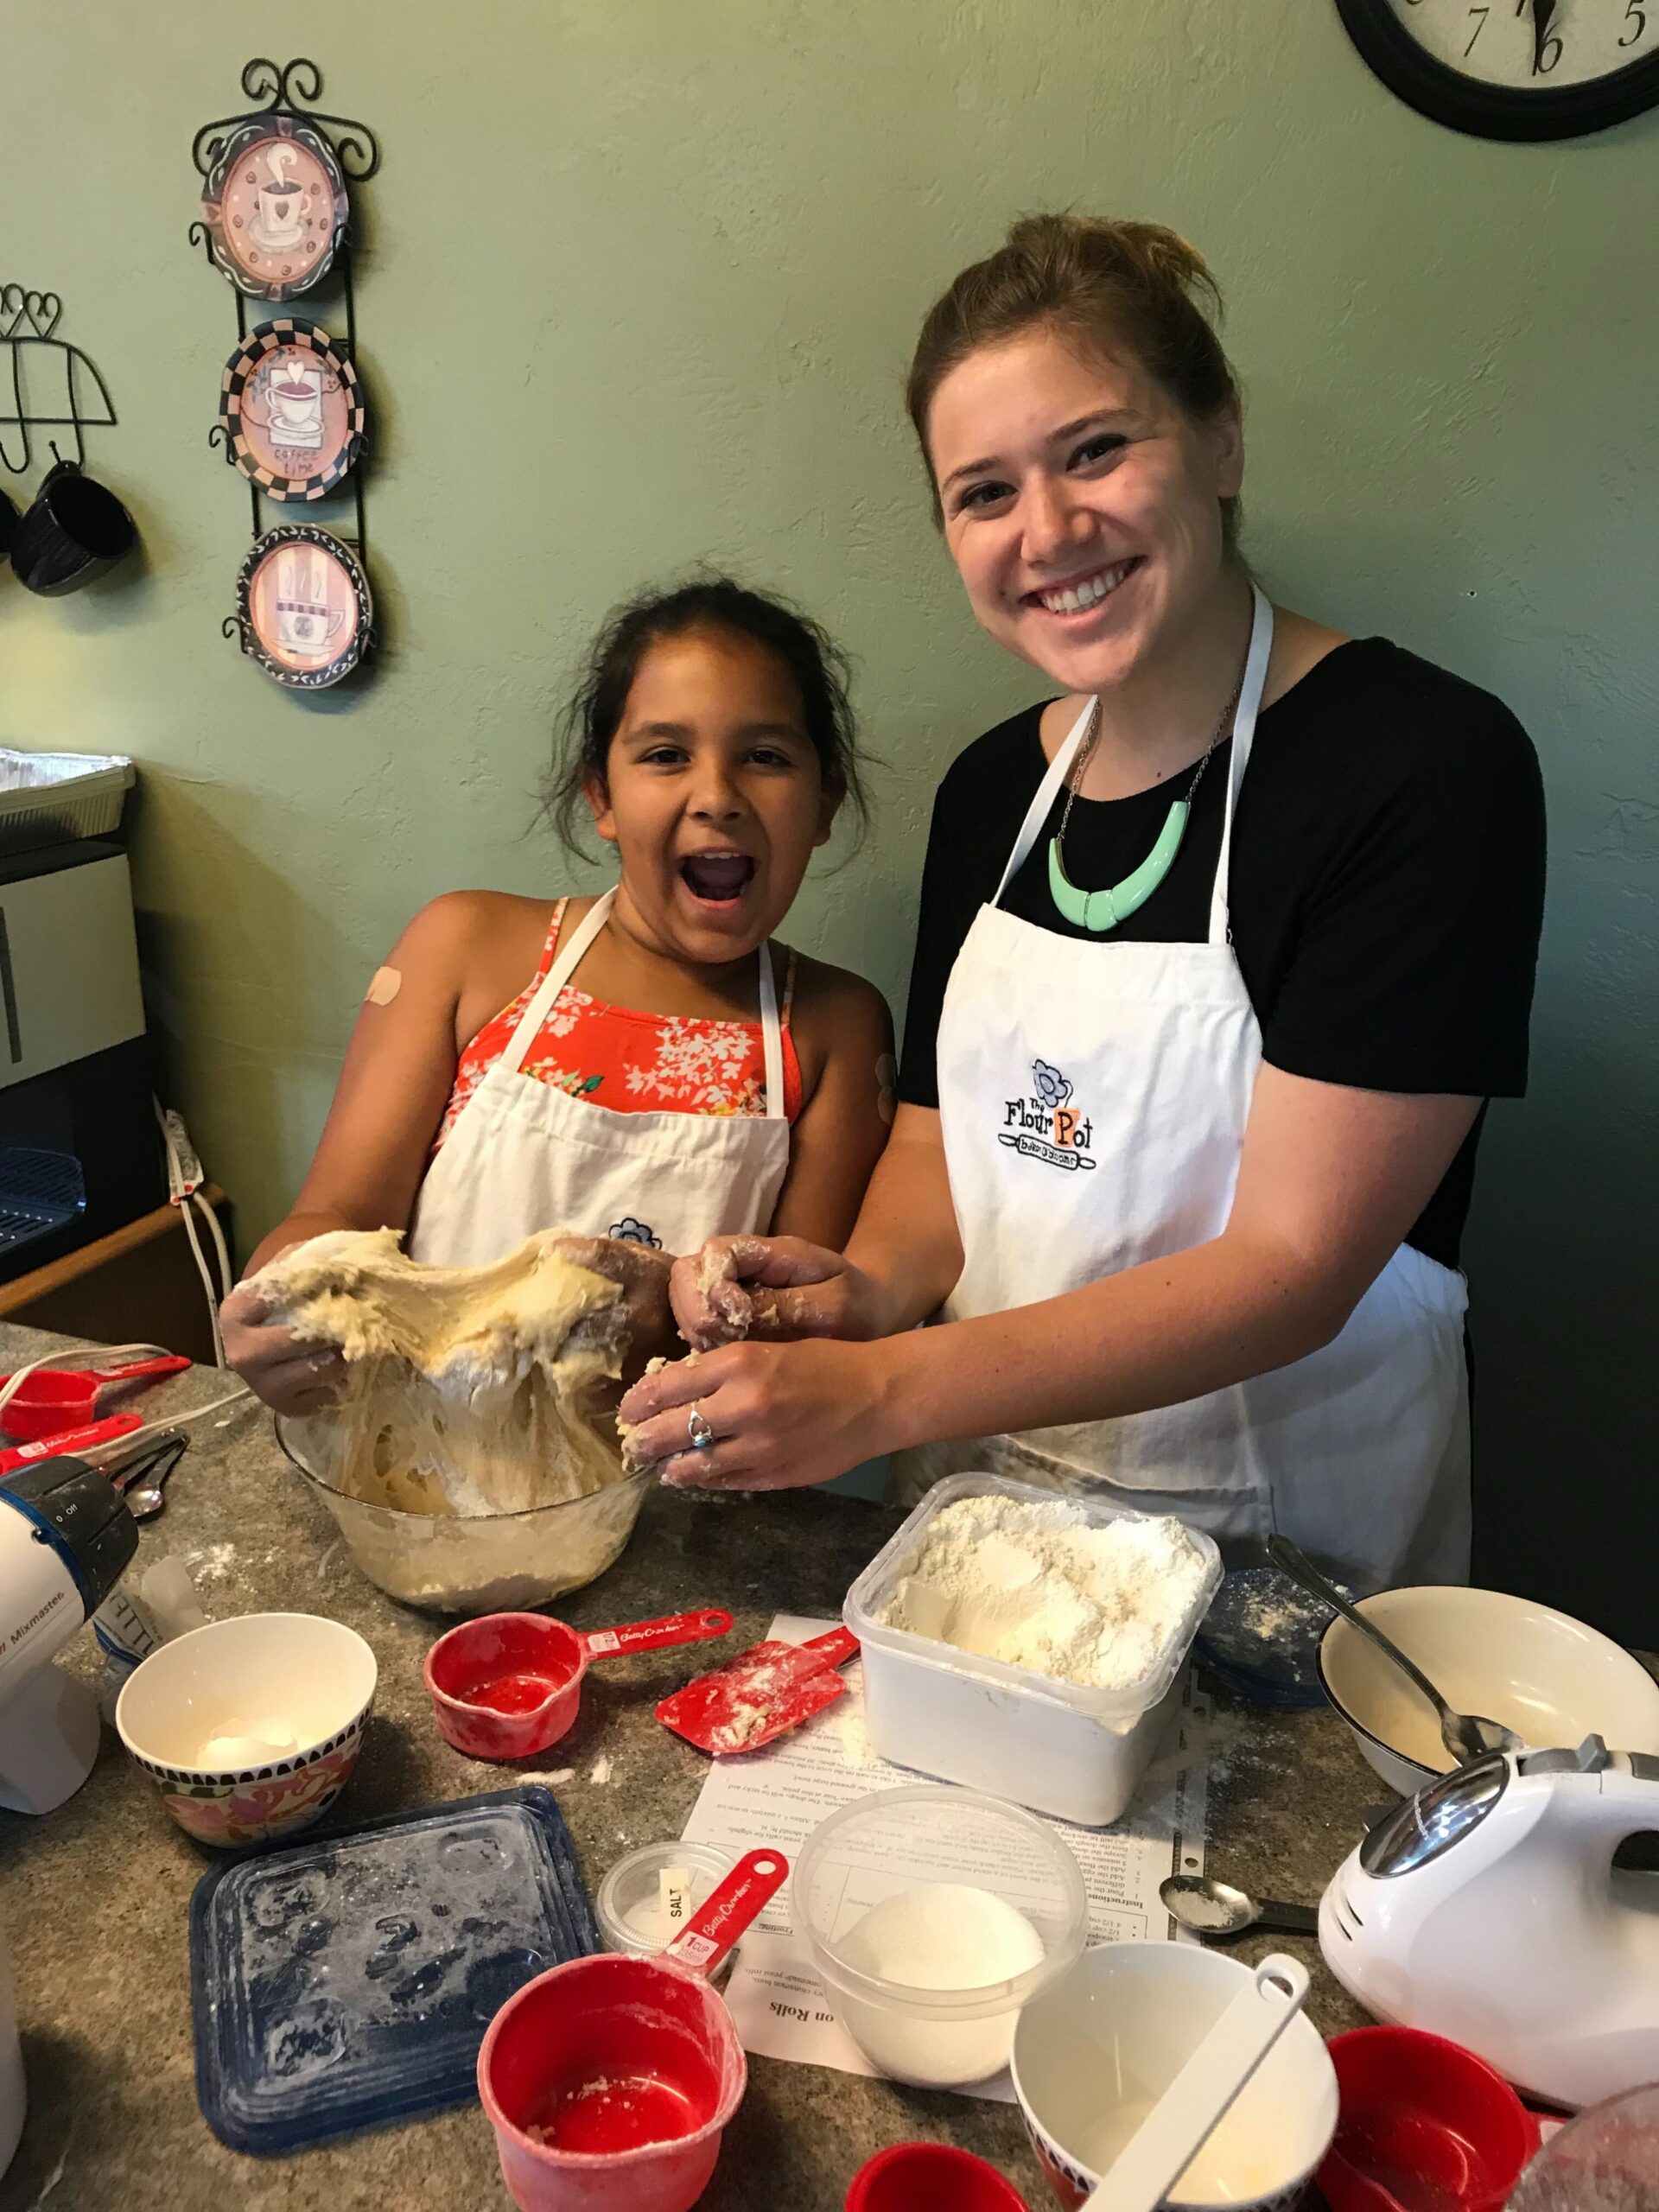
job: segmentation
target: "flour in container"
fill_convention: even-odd
[[[1183,1524],[1172,1516],[1131,1516],[1101,1525],[1063,1497],[1040,1503],[988,1494],[962,1498],[945,1507],[925,1526],[891,1597],[876,1615],[885,1624],[1084,1688],[1128,1688],[1154,1672],[1170,1643],[1186,1623],[1209,1572],[1205,1554]]]

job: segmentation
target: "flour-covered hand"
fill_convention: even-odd
[[[788,1341],[807,1337],[867,1338],[885,1332],[878,1293],[871,1280],[838,1253],[800,1238],[737,1235],[716,1237],[674,1265],[671,1295],[680,1333],[700,1351],[747,1338]]]
[[[270,1322],[267,1302],[254,1284],[245,1282],[235,1287],[219,1309],[227,1366],[240,1376],[260,1399],[279,1414],[303,1418],[326,1410],[337,1396],[345,1379],[345,1364],[334,1346],[298,1339],[289,1328]]]
[[[632,1456],[658,1464],[663,1480],[671,1485],[726,1490],[766,1490],[807,1485],[828,1480],[889,1448],[883,1427],[889,1395],[887,1344],[806,1340],[792,1344],[734,1343],[649,1376],[633,1387],[621,1403],[621,1418],[632,1427]],[[691,1447],[688,1423],[694,1406],[708,1423],[714,1441],[702,1449]]]
[[[631,1376],[639,1374],[647,1360],[678,1350],[670,1296],[671,1272],[675,1263],[672,1255],[632,1240],[607,1237],[583,1237],[572,1235],[557,1239],[556,1249],[564,1259],[618,1284],[630,1332],[624,1371]]]

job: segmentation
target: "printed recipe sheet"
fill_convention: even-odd
[[[827,1815],[861,1796],[928,1779],[875,1758],[864,1729],[861,1661],[843,1669],[848,1694],[799,1729],[758,1752],[715,1760],[683,1832],[686,1839],[718,1846],[734,1855],[770,1844],[795,1859],[805,1839]],[[1205,1777],[1201,1751],[1188,1747],[1201,1737],[1210,1703],[1188,1676],[1181,1712],[1122,1821],[1103,1830],[1049,1821],[1071,1847],[1084,1875],[1090,1905],[1090,1942],[1170,1938],[1174,1929],[1158,1897],[1160,1883],[1173,1872],[1203,1872]],[[836,2022],[810,1961],[791,1929],[787,1885],[745,1936],[725,1995],[741,2041],[751,2053],[873,2076],[879,2073]],[[835,1627],[831,1621],[780,1613],[766,1633],[796,1643]],[[1012,2101],[1007,2071],[963,2093]]]

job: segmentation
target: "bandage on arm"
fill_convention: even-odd
[[[467,893],[435,899],[412,921],[371,982],[359,1013],[324,1130],[290,1214],[261,1243],[250,1262],[250,1274],[296,1243],[332,1229],[405,1229],[456,1074],[456,1007],[478,939],[479,907]]]

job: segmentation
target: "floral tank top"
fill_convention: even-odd
[[[609,1004],[568,982],[561,989],[523,1060],[523,1074],[618,1112],[658,1111],[765,1117],[766,1089],[761,1023],[658,1014]],[[537,971],[516,997],[480,1030],[460,1057],[455,1083],[432,1150],[437,1151],[487,1071],[505,1052],[534,994],[551,967],[569,901],[558,902]],[[797,964],[791,952],[779,1010],[785,1117],[793,1123],[802,1108],[802,1079],[790,1019]]]

